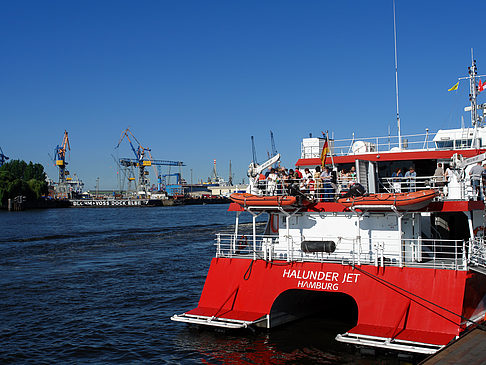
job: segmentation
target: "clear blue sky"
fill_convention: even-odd
[[[88,189],[93,189],[98,176],[102,188],[117,187],[116,167],[111,156],[132,157],[128,144],[123,143],[118,152],[114,150],[122,131],[129,126],[142,144],[150,148],[155,159],[181,160],[186,164],[183,173],[188,181],[192,168],[194,181],[207,178],[212,170],[213,159],[217,160],[218,172],[227,179],[230,159],[238,182],[244,177],[251,158],[251,135],[255,136],[258,160],[265,160],[270,147],[270,129],[274,132],[276,145],[285,166],[293,166],[299,156],[301,139],[311,133],[317,137],[322,130],[334,131],[336,138],[349,138],[354,130],[359,137],[388,135],[388,125],[395,134],[395,87],[392,0],[368,1],[201,1],[63,1],[3,1],[0,13],[0,71],[0,145],[8,157],[43,163],[50,177],[57,179],[57,172],[48,156],[61,141],[65,128],[69,133],[71,148],[68,169],[83,179]],[[484,22],[486,2],[397,0],[399,79],[402,134],[423,133],[426,127],[433,131],[445,127],[459,127],[462,108],[467,105],[467,85],[463,82],[457,95],[446,91],[460,76],[464,76],[470,63],[470,49],[474,48],[480,74],[486,72],[486,58]],[[481,95],[479,102],[486,102],[486,96]]]

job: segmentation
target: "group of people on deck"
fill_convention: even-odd
[[[398,167],[392,175],[393,192],[397,193],[404,192],[411,192],[416,191],[416,181],[417,175],[413,166],[403,175],[401,169]],[[483,200],[486,195],[486,164],[483,165],[479,162],[471,168],[468,173],[474,197],[479,200]],[[448,166],[444,171],[443,163],[439,162],[434,172],[432,179],[432,186],[440,189],[447,186],[451,180],[452,172]]]
[[[417,174],[414,167],[410,166],[409,170],[403,175],[401,168],[397,168],[392,175],[392,180],[393,190],[395,193],[399,193],[407,191],[412,192],[416,191],[416,180]]]
[[[483,200],[486,193],[486,164],[482,165],[480,161],[469,170],[468,176],[469,175],[473,195],[476,200]],[[451,168],[448,168],[444,171],[442,163],[438,163],[437,167],[434,174],[434,178],[436,179],[436,187],[446,186],[449,182],[452,174]]]
[[[297,192],[311,195],[320,200],[327,201],[334,201],[336,194],[348,190],[356,181],[356,171],[354,166],[348,171],[343,169],[339,172],[330,170],[328,166],[316,166],[313,172],[308,167],[302,171],[298,168],[288,170],[282,167],[276,168],[269,168],[266,174],[261,173],[258,178],[258,187],[265,195],[285,195],[289,194],[293,195]]]
[[[484,196],[486,195],[486,164],[482,166],[481,162],[479,162],[473,166],[469,172],[470,177],[471,181],[472,190],[476,200],[484,200]],[[482,186],[482,192],[481,189],[481,184]]]
[[[264,192],[268,195],[283,195],[282,193],[287,189],[288,189],[292,186],[294,186],[296,181],[300,181],[303,177],[302,173],[301,173],[297,167],[295,171],[293,169],[287,170],[286,168],[282,167],[275,168],[271,166],[265,174],[261,173],[258,178],[258,188],[263,192]]]

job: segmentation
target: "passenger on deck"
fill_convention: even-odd
[[[260,189],[263,194],[264,195],[265,195],[266,185],[265,179],[266,179],[265,175],[262,173],[260,173],[258,177],[257,187]]]
[[[356,170],[355,166],[352,166],[348,175],[349,177],[348,189],[349,188],[351,188],[357,181],[357,177]]]
[[[289,174],[287,170],[288,169],[282,168],[280,171],[279,175],[278,188],[277,186],[278,191],[277,195],[286,195],[288,194],[289,184]]]
[[[322,188],[323,186],[321,176],[321,166],[316,166],[313,178],[315,187],[316,194],[318,198],[320,198],[322,193]]]
[[[445,182],[448,183],[450,181],[452,172],[450,168],[451,167],[447,167],[444,174]]]
[[[338,186],[337,175],[338,173],[337,168],[332,168],[334,169],[330,172],[331,176],[331,184],[334,194],[333,194],[334,199],[336,199],[339,192],[340,191]]]
[[[312,178],[313,176],[309,169],[310,168],[305,168],[304,171],[303,178],[307,180],[313,179]]]
[[[352,181],[351,185],[352,183],[353,185],[356,181],[357,176],[356,171],[356,170],[355,166],[352,166],[350,170],[349,175]]]
[[[408,169],[410,170],[405,173],[405,178],[407,178],[408,187],[408,191],[413,192],[417,191],[416,190],[416,177],[417,175],[413,166],[412,166]]]
[[[295,181],[296,183],[295,177],[295,173],[293,169],[289,169],[288,172],[288,174],[286,182],[285,187],[287,191],[290,195],[294,195],[292,191],[295,187]]]
[[[483,166],[483,170],[481,174],[482,187],[483,191],[483,197],[486,196],[486,164],[484,165]]]
[[[268,195],[275,195],[276,192],[277,182],[278,177],[274,168],[270,168],[270,173],[267,178],[267,191]]]
[[[323,183],[323,199],[326,201],[333,201],[334,191],[331,184],[331,179],[332,177],[328,167],[324,166],[323,170],[321,174],[321,178]]]
[[[305,167],[302,179],[300,184],[301,190],[301,191],[306,192],[310,191],[309,190],[310,181],[312,180],[313,176],[309,169]]]
[[[452,171],[449,166],[445,169],[444,176],[444,196],[447,196],[449,193],[449,182],[451,181],[452,175],[453,174]]]
[[[288,173],[288,177],[290,181],[291,179],[291,183],[294,178],[295,180],[295,173],[293,169],[289,169]]]
[[[345,169],[342,169],[339,174],[340,191],[343,192],[347,191],[349,187],[350,176],[348,172],[347,173]]]
[[[396,193],[400,193],[401,191],[401,186],[403,175],[400,168],[397,168],[393,174],[392,175],[392,181],[393,191]]]
[[[296,179],[300,180],[304,177],[303,176],[301,172],[297,166],[295,170],[295,175]]]
[[[482,165],[481,167],[481,162],[479,162],[474,166],[472,167],[469,173],[471,180],[471,184],[473,192],[474,195],[476,200],[482,200],[482,197],[480,189],[480,182],[483,170]]]
[[[434,173],[434,184],[436,187],[440,187],[444,186],[444,170],[442,166],[442,163],[438,163],[437,166],[437,167]]]

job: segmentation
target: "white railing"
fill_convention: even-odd
[[[334,184],[330,179],[314,178],[293,179],[281,177],[279,177],[277,181],[261,180],[257,183],[258,195],[267,196],[282,196],[291,195],[296,196],[303,195],[309,198],[309,200],[324,201],[334,201],[349,190],[350,187],[356,182],[356,178],[338,178]]]
[[[486,268],[486,242],[483,236],[470,241],[469,245],[468,260],[471,266],[476,266]]]
[[[371,153],[381,153],[389,151],[398,150],[399,146],[399,141],[397,136],[374,137],[366,137],[362,138],[355,135],[353,138],[346,139],[330,140],[330,149],[332,154],[336,156]],[[402,150],[452,150],[467,149],[471,148],[472,140],[470,139],[448,140],[445,144],[443,140],[437,145],[433,140],[436,134],[427,132],[426,133],[409,135],[402,136],[402,141],[401,146]],[[306,146],[303,141],[301,148],[301,158],[319,158],[322,148],[315,146]],[[480,138],[477,139],[480,144]]]
[[[335,184],[329,180],[316,178],[296,179],[280,178],[276,181],[260,180],[257,185],[258,190],[256,193],[263,196],[284,196],[289,195],[306,197],[310,201],[334,201],[346,194],[351,186],[356,182],[356,178],[352,177],[341,177],[337,179]],[[453,185],[448,183],[444,178],[435,176],[422,176],[413,178],[405,177],[387,177],[380,179],[379,184],[378,191],[382,193],[398,193],[411,192],[426,189],[436,189],[438,194],[435,200],[441,201],[450,199],[473,200],[478,199],[477,192],[473,191],[469,178],[463,179]],[[482,193],[486,188],[481,182],[480,189]]]
[[[443,192],[444,188],[446,184],[444,177],[430,176],[422,176],[418,177],[386,177],[381,179],[381,183],[382,187],[386,192],[395,193],[407,192],[433,188]]]
[[[461,240],[416,239],[390,240],[374,240],[361,237],[338,237],[334,236],[316,237],[304,237],[257,235],[254,240],[252,235],[238,235],[218,233],[216,237],[216,257],[241,258],[254,258],[267,261],[330,262],[351,265],[360,265],[391,266],[408,267],[412,266],[459,270],[468,270],[466,242]],[[314,247],[318,247],[319,252],[313,252],[304,246],[310,241]],[[481,253],[478,257],[486,263],[486,251],[483,246]]]

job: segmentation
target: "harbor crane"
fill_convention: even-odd
[[[252,150],[252,163],[254,164],[258,164],[257,160],[256,151],[254,140],[254,136],[251,136]]]
[[[158,191],[166,191],[168,196],[180,195],[184,195],[184,188],[182,182],[181,173],[171,173],[167,174],[163,174],[159,175],[157,187]],[[176,178],[176,184],[170,184],[170,180],[171,176]]]
[[[68,163],[66,161],[66,151],[70,151],[70,145],[68,136],[68,132],[65,130],[61,144],[55,147],[54,156],[54,161],[59,170],[59,180],[58,182],[60,186],[66,182],[66,176],[69,175],[69,171],[65,170]]]
[[[4,154],[2,149],[1,148],[0,146],[0,166],[2,166],[8,159],[9,161],[9,157],[8,157]]]
[[[277,150],[275,144],[273,132],[270,129],[271,146],[272,151],[271,152],[271,156],[267,156],[269,157],[277,155]],[[274,163],[273,167],[276,168],[278,167],[278,162]]]
[[[117,149],[125,138],[126,138],[130,146],[135,158],[120,158],[119,161],[120,165],[128,169],[132,167],[137,167],[139,171],[138,178],[138,184],[137,188],[139,193],[147,194],[149,186],[150,186],[148,177],[149,173],[145,168],[152,166],[157,177],[157,171],[156,166],[186,166],[180,161],[158,160],[153,159],[150,148],[144,147],[142,145],[133,134],[129,128],[126,128],[122,133],[119,141],[116,147]],[[133,143],[136,143],[137,147],[136,149]]]
[[[145,167],[151,166],[151,158],[150,149],[142,146],[138,140],[133,134],[129,128],[126,128],[122,133],[119,141],[116,147],[117,149],[125,138],[126,138],[128,142],[135,157],[135,159],[121,158],[119,161],[121,165],[128,168],[133,166],[138,167],[139,171],[138,178],[138,191],[146,193],[149,182],[147,176],[149,171],[145,171]],[[133,143],[138,144],[136,149]]]
[[[229,162],[229,177],[228,182],[229,186],[232,186],[233,184],[233,179],[232,168],[231,159]]]

